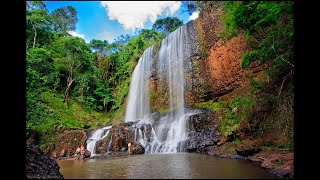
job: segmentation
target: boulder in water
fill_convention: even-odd
[[[145,151],[144,147],[140,144],[134,144],[132,145],[131,145],[130,149],[132,154],[144,154],[145,152]]]

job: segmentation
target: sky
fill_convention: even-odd
[[[127,34],[132,35],[136,30],[145,29],[151,29],[154,22],[158,19],[169,17],[176,17],[183,21],[184,24],[193,19],[198,18],[198,13],[194,12],[191,16],[188,14],[180,1],[104,1],[44,1],[50,13],[51,12],[58,8],[66,6],[73,6],[77,11],[78,21],[75,31],[70,31],[69,34],[83,38],[86,42],[90,42],[93,39],[106,40],[111,44],[118,36]]]

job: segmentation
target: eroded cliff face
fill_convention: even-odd
[[[242,91],[246,90],[248,78],[258,78],[263,73],[265,69],[269,67],[269,64],[262,64],[258,62],[251,63],[249,67],[245,69],[240,69],[240,64],[241,58],[249,49],[244,35],[242,34],[234,37],[229,40],[225,41],[218,35],[223,26],[220,22],[222,11],[221,6],[218,9],[214,10],[210,8],[197,19],[186,24],[187,32],[188,36],[186,41],[188,50],[185,51],[184,58],[184,73],[185,83],[184,85],[185,105],[192,108],[195,103],[221,97],[231,93],[234,91]],[[169,93],[167,84],[163,84],[159,79],[158,62],[157,53],[155,53],[152,74],[150,83],[151,111],[156,112],[169,109],[168,101]]]

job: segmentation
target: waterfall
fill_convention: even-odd
[[[109,132],[112,127],[113,126],[107,126],[102,128],[101,128],[94,131],[90,137],[88,138],[87,143],[87,150],[91,152],[92,155],[96,155],[96,148],[95,150],[96,146],[96,142],[103,139],[107,136]]]
[[[145,50],[142,56],[139,60],[134,70],[130,84],[130,86],[127,106],[126,109],[125,121],[127,122],[130,121],[134,121],[138,119],[140,119],[144,121],[145,122],[150,122],[147,120],[149,120],[148,116],[150,112],[149,101],[149,79],[151,75],[151,69],[153,46]]]
[[[180,150],[179,143],[187,138],[186,123],[187,114],[185,114],[184,103],[184,57],[188,50],[187,39],[187,31],[186,26],[181,26],[162,40],[157,58],[152,56],[153,47],[147,49],[143,54],[134,70],[130,85],[129,96],[126,109],[125,122],[129,121],[142,120],[138,123],[143,123],[150,124],[152,120],[150,116],[149,93],[149,81],[151,74],[151,70],[153,59],[158,58],[157,71],[160,77],[161,84],[167,84],[169,91],[169,104],[170,112],[167,116],[163,117],[159,120],[159,124],[151,129],[151,137],[149,142],[147,142],[146,135],[146,130],[143,132],[139,129],[135,131],[135,140],[144,146],[147,153],[174,153]]]

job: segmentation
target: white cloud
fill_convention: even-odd
[[[104,31],[95,35],[95,38],[101,40],[106,40],[110,43],[116,39],[118,35],[117,33],[113,33],[106,31]],[[121,34],[120,32],[119,36]]]
[[[73,31],[68,31],[69,34],[76,37],[80,37],[80,38],[84,39],[84,34],[78,34],[77,32]]]
[[[189,18],[189,20],[194,20],[194,19],[198,18],[199,14],[199,11],[194,11]]]
[[[144,23],[150,20],[153,24],[156,20],[158,15],[160,15],[164,12],[170,12],[170,15],[172,15],[179,9],[181,5],[181,1],[102,1],[101,4],[102,6],[106,7],[107,13],[110,20],[117,20],[121,24],[122,24],[125,29],[129,29],[133,30],[136,28],[144,28]]]

